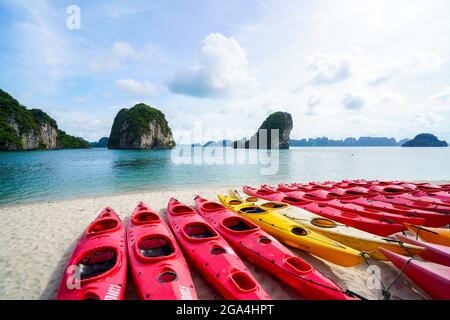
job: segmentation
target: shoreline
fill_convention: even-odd
[[[86,195],[79,195],[63,197],[58,199],[39,200],[27,202],[6,203],[4,204],[0,203],[0,209],[10,208],[30,205],[47,204],[52,204],[69,201],[88,200],[99,198],[113,198],[123,196],[129,196],[144,195],[149,193],[168,192],[183,192],[187,189],[199,190],[199,192],[212,189],[224,192],[230,189],[237,190],[242,192],[242,185],[237,185],[233,186],[227,185],[221,185],[213,184],[215,185],[197,187],[199,186],[188,185],[176,187],[158,187],[158,190],[153,189],[125,192],[112,192],[108,194]],[[450,180],[411,180],[412,183],[423,183],[428,182],[434,184],[450,184]]]
[[[226,193],[235,187],[204,187],[187,190],[162,190],[150,192],[87,197],[51,202],[39,202],[0,207],[0,218],[2,222],[2,253],[0,257],[0,299],[54,299],[60,279],[69,257],[78,239],[91,221],[107,206],[112,207],[125,223],[139,201],[143,201],[158,213],[166,220],[165,211],[169,198],[173,196],[190,206],[194,205],[194,196],[198,194],[214,202],[218,193]],[[310,263],[319,271],[345,289],[349,289],[371,299],[382,299],[382,293],[380,288],[370,289],[368,286],[371,276],[365,264],[350,268],[340,267],[298,250],[292,250],[303,259]],[[244,260],[250,271],[266,290],[273,299],[301,299],[294,291],[256,266]],[[404,299],[424,299],[425,295],[403,275],[392,288],[393,294]],[[221,299],[220,295],[191,267],[192,276],[200,299]],[[389,285],[399,272],[387,263],[371,261],[371,265],[378,267],[383,284]],[[131,281],[129,281],[130,286],[127,290],[127,298],[136,299]]]

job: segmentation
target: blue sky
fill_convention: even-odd
[[[1,67],[0,87],[15,96],[26,106],[42,108],[58,121],[60,127],[70,133],[92,140],[108,135],[115,115],[121,108],[144,102],[162,110],[180,141],[197,126],[202,125],[205,140],[223,137],[236,138],[245,130],[254,131],[269,113],[280,110],[292,113],[295,127],[291,137],[297,138],[326,136],[334,138],[369,135],[402,138],[411,137],[420,132],[432,132],[450,141],[450,3],[445,0],[416,1],[354,0],[280,1],[128,1],[122,0],[100,1],[0,1],[0,51]],[[68,5],[77,5],[81,11],[81,30],[71,30],[66,27]]]

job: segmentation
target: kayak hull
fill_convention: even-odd
[[[413,225],[405,224],[406,227],[417,236],[423,240],[430,243],[447,246],[450,246],[450,229],[438,228],[433,228],[417,226]]]
[[[198,299],[187,263],[175,239],[167,226],[158,215],[142,202],[138,204],[132,215],[128,227],[127,235],[129,262],[136,289],[138,296],[141,300],[196,300]]]
[[[346,267],[349,267],[361,264],[363,260],[360,252],[317,233],[285,217],[273,210],[268,210],[262,209],[263,213],[252,213],[253,210],[262,210],[257,206],[235,198],[219,195],[218,198],[222,204],[247,219],[258,225],[262,229],[286,245],[305,251],[336,264]]]
[[[248,270],[245,265],[229,245],[224,238],[220,236],[210,224],[193,209],[172,198],[168,203],[167,212],[169,224],[180,245],[195,267],[210,284],[215,287],[222,296],[228,300],[270,300],[269,296]]]
[[[415,240],[411,238],[399,235],[396,236],[400,241],[425,248],[422,252],[418,253],[422,258],[428,261],[443,265],[450,267],[450,247],[440,245],[432,244],[420,241]]]
[[[312,300],[348,300],[353,298],[345,294],[336,284],[313,268],[313,266],[296,256],[288,249],[256,225],[251,222],[246,220],[231,210],[215,202],[211,202],[198,196],[195,199],[197,211],[227,240],[236,252],[264,270],[270,273],[291,287],[305,299]]]
[[[106,208],[99,215],[89,226],[80,239],[69,260],[64,272],[57,295],[57,300],[86,300],[90,299],[99,300],[123,300],[125,295],[127,271],[127,257],[125,228],[122,222],[115,212],[110,208]]]
[[[432,298],[438,300],[450,300],[450,267],[444,266],[430,262],[422,261],[398,255],[385,249],[380,249],[385,256],[389,258],[389,260],[409,278]]]

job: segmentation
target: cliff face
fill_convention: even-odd
[[[160,111],[144,104],[139,104],[130,109],[122,109],[117,115],[114,121],[108,143],[108,148],[113,149],[170,149],[175,147],[175,142],[170,129],[163,113]]]
[[[435,136],[431,134],[427,133],[423,133],[418,135],[413,139],[403,144],[402,147],[448,147],[448,145],[446,141],[442,141],[440,140]]]
[[[72,137],[59,130],[56,121],[41,110],[37,109],[28,110],[15,99],[7,93],[0,89],[0,150],[14,151],[19,150],[47,150],[74,147],[74,141],[77,147],[84,148],[88,147],[81,138]],[[69,144],[67,137],[71,139]]]
[[[234,148],[259,149],[270,149],[274,148],[283,149],[289,149],[290,132],[293,128],[293,122],[292,117],[289,113],[283,112],[277,112],[270,115],[263,123],[260,127],[257,133],[248,140],[243,139],[243,140],[234,142]],[[278,141],[272,141],[271,130],[278,130],[279,137]],[[267,130],[264,136],[259,135],[265,132],[260,130]]]

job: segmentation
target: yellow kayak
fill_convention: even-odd
[[[265,209],[274,210],[283,216],[292,220],[312,230],[338,242],[357,250],[368,254],[371,258],[382,261],[389,261],[378,249],[384,248],[401,255],[414,255],[422,252],[424,248],[404,243],[396,239],[382,237],[365,232],[322,217],[313,213],[300,208],[294,207],[284,203],[263,200],[253,197],[246,197],[244,201],[258,205]],[[238,200],[238,195],[235,195]]]
[[[281,215],[273,210],[264,209],[257,205],[239,200],[234,197],[219,195],[218,197],[222,204],[232,210],[258,225],[264,230],[269,233],[280,241],[288,245],[315,255],[319,257],[341,266],[348,267],[354,266],[363,262],[363,256],[360,252],[317,233]]]
[[[427,242],[441,245],[450,246],[450,229],[446,228],[435,228],[418,226],[405,223],[405,225],[410,231],[414,233],[418,236],[423,240]]]

